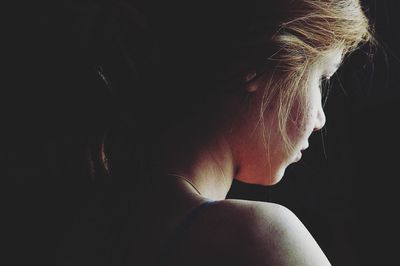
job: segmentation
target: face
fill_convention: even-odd
[[[275,115],[266,116],[264,119],[264,128],[258,126],[257,128],[246,141],[242,141],[243,146],[239,157],[243,160],[241,166],[237,179],[243,182],[262,185],[272,185],[280,181],[284,174],[286,168],[291,164],[300,160],[302,155],[302,151],[308,148],[309,144],[308,140],[311,134],[324,126],[326,120],[322,105],[322,101],[320,84],[322,79],[329,79],[336,71],[341,61],[342,57],[341,51],[335,50],[328,54],[310,69],[310,76],[309,85],[303,99],[296,99],[290,114],[291,118],[287,129],[289,138],[294,148],[288,151],[281,135],[277,130],[267,130],[269,129],[278,129],[278,122]],[[300,116],[298,111],[299,104],[304,104],[308,103],[304,112]]]

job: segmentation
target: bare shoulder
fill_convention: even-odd
[[[246,265],[250,266],[267,265],[294,265],[298,266],[307,265],[321,266],[330,264],[326,257],[312,236],[298,218],[287,208],[277,204],[253,201],[235,200],[224,200],[210,206],[194,223],[192,229],[188,234],[186,243],[192,243],[184,247],[183,253],[189,258],[195,258],[199,265]]]
[[[234,200],[229,200],[224,203],[229,207],[236,211],[243,221],[246,227],[247,241],[247,245],[255,247],[258,252],[250,249],[246,250],[246,254],[254,260],[254,265],[266,265],[267,261],[269,265],[314,265],[318,266],[327,265],[331,265],[323,252],[308,230],[292,211],[282,205],[271,203],[250,201]]]

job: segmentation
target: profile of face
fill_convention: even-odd
[[[290,111],[290,118],[287,129],[288,135],[293,148],[289,150],[285,144],[282,135],[277,131],[278,123],[276,113],[271,112],[272,115],[265,115],[264,120],[264,124],[266,128],[258,127],[251,136],[242,142],[246,147],[242,147],[240,159],[244,160],[243,165],[245,165],[242,172],[237,175],[236,179],[247,183],[263,185],[273,185],[280,181],[289,165],[300,160],[302,155],[302,151],[308,148],[309,144],[308,140],[311,134],[324,126],[326,119],[322,105],[321,86],[321,80],[328,79],[335,73],[341,62],[343,53],[339,50],[334,50],[327,54],[316,64],[311,67],[310,72],[308,87],[305,94],[302,99],[296,99],[293,106]],[[304,104],[308,103],[304,112],[299,115],[299,104]],[[270,132],[265,135],[265,131]],[[272,128],[276,130],[268,130]]]

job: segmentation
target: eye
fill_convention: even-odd
[[[330,90],[330,76],[321,76],[319,83],[319,86],[321,94],[323,101],[322,99],[323,106],[325,106]]]

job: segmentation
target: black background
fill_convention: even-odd
[[[351,56],[344,64],[332,82],[332,92],[325,108],[327,117],[326,129],[313,135],[301,162],[289,167],[283,180],[273,188],[248,185],[235,182],[228,196],[234,198],[244,198],[281,203],[296,213],[316,239],[334,265],[395,265],[397,255],[397,212],[400,193],[397,186],[400,144],[399,134],[400,76],[399,2],[394,0],[363,1],[368,10],[368,14],[375,27],[378,43],[371,62],[368,58],[369,48],[365,47]],[[10,7],[10,15],[3,38],[6,45],[4,61],[7,70],[4,74],[2,89],[2,156],[4,208],[6,255],[10,257],[11,265],[20,265],[24,263],[56,265],[60,243],[73,226],[80,223],[80,213],[90,213],[86,216],[105,216],[112,203],[107,202],[93,210],[91,203],[102,190],[102,198],[112,200],[112,192],[107,191],[107,182],[91,181],[83,165],[83,157],[76,157],[86,139],[79,132],[90,132],[94,117],[105,117],[107,112],[99,114],[102,98],[87,98],[90,93],[82,95],[74,91],[64,89],[74,87],[64,74],[58,74],[64,67],[57,62],[79,60],[79,54],[69,54],[67,48],[78,47],[85,41],[85,35],[65,42],[71,21],[68,17],[64,20],[55,11],[58,7],[50,3],[20,3],[18,7]],[[52,21],[65,21],[61,27],[52,26]],[[99,252],[98,257],[105,256],[106,250]],[[100,232],[103,228],[90,228],[95,232]],[[64,158],[61,165],[57,156]],[[102,238],[93,233],[93,237]]]

